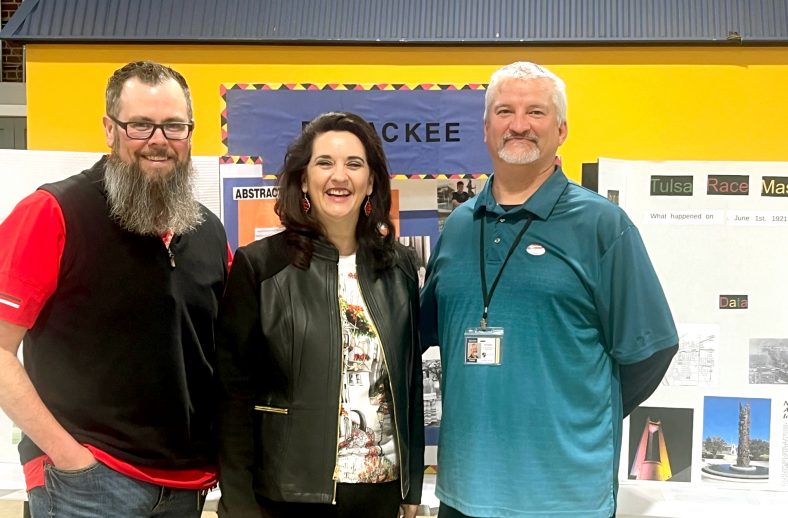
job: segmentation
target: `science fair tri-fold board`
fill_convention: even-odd
[[[630,416],[626,424],[620,468],[620,511],[626,513],[638,508],[644,516],[699,516],[722,512],[725,517],[744,511],[750,516],[784,516],[788,500],[788,302],[788,162],[657,162],[599,159],[598,193],[621,206],[639,229],[666,294],[679,332],[679,351],[657,392]]]

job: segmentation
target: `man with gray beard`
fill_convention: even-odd
[[[150,62],[133,62],[115,71],[106,89],[105,139],[112,151],[90,169],[62,181],[46,185],[19,203],[0,227],[0,361],[0,406],[25,433],[19,447],[33,517],[200,517],[206,491],[217,483],[212,417],[213,325],[228,269],[229,255],[225,232],[219,220],[194,198],[191,158],[192,108],[189,89],[183,76],[171,68]],[[24,337],[24,367],[16,358]]]
[[[166,176],[147,177],[138,164],[126,164],[113,152],[107,162],[105,172],[105,187],[109,203],[111,216],[123,227],[132,232],[144,235],[163,235],[170,231],[176,234],[184,234],[195,230],[204,220],[200,204],[194,197],[192,180],[195,174],[190,160],[185,163],[176,163],[171,173]]]
[[[637,229],[620,207],[568,180],[555,156],[568,135],[565,82],[542,66],[518,61],[493,72],[485,97],[484,134],[494,171],[481,193],[452,212],[431,255],[421,302],[422,344],[441,346],[443,404],[436,493],[441,501],[440,518],[490,517],[609,518],[615,514],[618,466],[623,418],[655,390],[677,349],[678,338],[667,302]]]

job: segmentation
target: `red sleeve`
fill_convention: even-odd
[[[46,191],[39,190],[21,201],[0,225],[0,243],[4,243],[0,250],[0,319],[28,328],[32,327],[45,303],[56,289],[60,263],[65,243],[65,225],[61,209],[53,195]]]
[[[233,253],[229,243],[228,241],[227,246],[228,260],[228,264],[227,268],[229,273],[229,271],[232,265],[233,257]]]

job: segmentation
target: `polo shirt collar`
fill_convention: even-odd
[[[567,186],[568,181],[560,166],[556,166],[554,171],[550,176],[528,200],[520,207],[507,212],[514,215],[520,211],[527,211],[543,221],[547,219]],[[499,215],[505,212],[497,203],[493,196],[492,187],[494,180],[494,173],[482,191],[476,198],[473,214],[478,215],[483,208],[488,212]]]

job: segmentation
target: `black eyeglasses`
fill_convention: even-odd
[[[124,130],[128,138],[136,140],[146,140],[152,137],[157,129],[161,129],[166,139],[171,140],[186,140],[194,129],[194,122],[169,122],[161,124],[139,121],[133,121],[123,122],[110,115],[107,115],[111,120]]]

